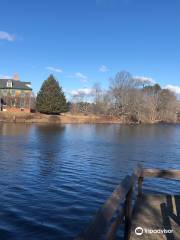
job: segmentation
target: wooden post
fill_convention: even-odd
[[[131,176],[127,175],[122,181],[115,189],[111,195],[101,207],[98,211],[96,215],[85,231],[84,231],[77,236],[77,239],[81,238],[84,239],[88,240],[101,239],[103,235],[107,233],[109,226],[110,221],[112,220],[113,216],[117,210],[122,211],[122,208],[124,208],[124,202],[126,198],[129,199],[128,194],[130,197],[132,191],[131,189],[133,185],[135,176]]]
[[[125,203],[125,221],[124,236],[124,240],[129,240],[130,238],[130,232],[131,222],[132,206],[132,200],[133,186],[132,186],[126,196]]]
[[[142,195],[142,187],[143,181],[143,177],[139,177],[138,180],[138,197],[141,197]]]

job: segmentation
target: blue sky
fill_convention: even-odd
[[[1,0],[0,11],[0,75],[6,75],[11,76],[15,73],[19,74],[22,81],[31,81],[36,93],[43,82],[51,72],[56,76],[65,91],[70,91],[85,88],[90,89],[95,82],[100,82],[103,88],[107,89],[109,82],[109,78],[114,76],[118,71],[125,70],[129,71],[134,76],[140,76],[150,78],[164,86],[170,85],[176,86],[175,90],[180,92],[180,0],[133,0],[33,0],[29,1],[19,0]]]

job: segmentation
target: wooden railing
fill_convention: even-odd
[[[143,175],[141,176],[146,177],[154,177],[163,178],[176,179],[180,179],[180,170],[167,170],[151,169],[143,169],[142,173]]]
[[[79,234],[76,238],[76,240],[98,240],[102,239],[111,240],[115,239],[116,233],[120,224],[124,223],[124,240],[130,240],[130,233],[132,210],[133,206],[132,205],[132,197],[135,192],[135,188],[137,184],[138,193],[136,197],[142,197],[142,189],[143,181],[144,177],[152,177],[167,178],[180,179],[180,170],[168,170],[148,169],[144,169],[139,165],[131,176],[127,175],[123,180],[116,188],[111,195],[104,204],[99,210],[93,220],[89,225],[86,230]]]

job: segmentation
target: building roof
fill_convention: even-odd
[[[12,89],[27,90],[32,90],[32,88],[28,85],[32,85],[31,84],[30,82],[22,82],[18,80],[19,81],[12,79],[0,79],[0,89]],[[7,87],[7,83],[8,81],[12,82],[12,87]]]

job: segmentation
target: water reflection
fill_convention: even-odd
[[[61,125],[37,125],[35,131],[36,131],[38,136],[36,148],[37,148],[37,153],[39,156],[39,158],[37,162],[38,165],[40,170],[40,174],[44,175],[45,176],[51,173],[52,173],[53,170],[57,168],[57,162],[59,163],[61,160],[61,153],[63,150],[62,146],[65,128],[65,126]]]
[[[31,127],[30,125],[18,124],[1,124],[0,127],[0,157],[1,163],[0,168],[6,169],[7,172],[10,173],[13,171],[18,171],[23,168],[23,162],[26,158],[25,155],[25,151],[23,151],[23,146],[26,146],[29,142],[29,135]]]
[[[22,135],[26,136],[28,135],[31,128],[31,125],[25,124],[17,124],[13,123],[5,124],[0,123],[0,137],[3,136],[17,136]]]

